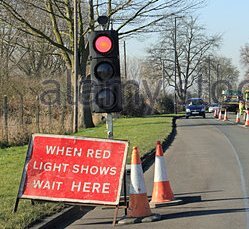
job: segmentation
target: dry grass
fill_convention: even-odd
[[[23,120],[23,124],[21,124],[20,117],[11,114],[8,119],[8,127],[7,131],[8,135],[8,145],[22,145],[27,144],[28,140],[32,133],[42,133],[61,134],[72,133],[72,113],[67,113],[64,118],[62,123],[60,112],[56,115],[52,115],[52,117],[45,113],[41,113],[39,118],[39,122],[36,121],[36,117],[32,116],[25,116]],[[6,143],[6,129],[3,124],[3,117],[0,117],[0,146]]]

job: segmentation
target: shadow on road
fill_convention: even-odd
[[[221,121],[220,122],[214,123],[198,123],[192,124],[194,123],[184,124],[177,124],[177,127],[191,127],[189,126],[194,127],[209,126],[237,126],[237,124],[229,122],[230,123]]]
[[[243,212],[247,212],[249,209],[245,208],[231,208],[227,209],[220,209],[200,210],[192,210],[166,214],[161,215],[161,220],[174,219],[179,218],[183,218],[199,216],[211,215],[222,214],[230,213]],[[179,206],[194,203],[200,202],[201,203],[205,202],[230,201],[242,200],[249,199],[249,197],[242,198],[240,197],[223,198],[211,199],[207,199],[203,200],[200,195],[196,196],[181,196],[183,194],[189,194],[187,193],[183,193],[181,194],[177,194],[181,197],[177,197],[177,199],[179,199],[183,200],[183,204],[177,206],[179,209]],[[224,190],[215,190],[213,191],[202,192],[188,193],[190,194],[205,193],[220,192]],[[196,207],[189,207],[189,209],[198,208]]]
[[[230,209],[222,209],[204,210],[192,211],[173,213],[161,215],[161,220],[166,220],[170,219],[183,218],[194,217],[198,216],[213,215],[221,214],[232,213],[241,212],[245,212],[249,209],[243,208],[232,208]]]
[[[175,194],[176,196],[183,195],[187,195],[200,194],[211,193],[222,192],[225,190],[209,190],[205,191],[197,192],[181,193],[177,193]]]

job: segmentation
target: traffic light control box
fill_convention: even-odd
[[[90,33],[89,39],[90,49],[91,71],[92,93],[92,111],[96,113],[107,113],[118,112],[122,111],[122,93],[120,71],[119,49],[118,32],[114,30],[105,30],[103,31],[94,31]]]

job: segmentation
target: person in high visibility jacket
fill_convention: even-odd
[[[245,111],[245,103],[242,99],[239,103],[239,111],[242,116],[244,109]]]

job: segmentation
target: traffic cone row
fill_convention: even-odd
[[[243,119],[245,122],[244,126],[247,127],[249,127],[249,111],[247,110],[245,110],[243,117]],[[220,109],[218,119],[220,120],[227,121],[228,119],[227,110],[225,109],[224,117],[223,119],[221,111]],[[235,121],[236,123],[240,123],[241,121],[240,117],[240,113],[238,112],[237,112]]]
[[[158,141],[156,146],[155,165],[154,181],[152,197],[150,203],[149,202],[147,195],[141,162],[139,154],[139,151],[137,147],[133,147],[131,162],[130,187],[129,204],[127,214],[127,218],[122,219],[117,223],[122,224],[131,223],[132,219],[136,218],[135,223],[138,219],[151,217],[149,219],[153,221],[160,220],[160,215],[156,214],[152,214],[151,208],[156,207],[163,204],[170,203],[180,203],[182,200],[175,200],[168,178],[162,147],[160,141]]]
[[[228,114],[226,109],[225,108],[224,116],[222,115],[222,111],[220,108],[219,110],[215,110],[214,114],[214,118],[218,118],[218,120],[228,121]]]
[[[215,110],[214,113],[213,117],[216,118],[217,118],[218,115],[218,120],[228,121],[228,116],[227,111],[225,108],[224,118],[222,115],[221,109],[217,110]],[[245,122],[244,126],[247,127],[249,127],[249,110],[245,110],[244,112],[243,119]],[[236,115],[236,117],[235,121],[237,124],[241,122],[240,112],[238,111]]]

